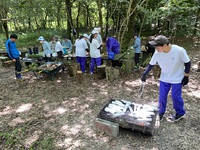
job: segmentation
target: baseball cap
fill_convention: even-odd
[[[96,30],[93,30],[92,33],[93,34],[97,34],[100,33]]]
[[[160,35],[156,36],[154,40],[149,42],[149,44],[153,45],[154,46],[160,45],[169,44],[169,42],[167,38],[168,37],[166,37],[163,35]]]
[[[43,36],[40,36],[38,39],[38,41],[42,41],[45,40]]]
[[[87,34],[83,34],[83,37],[89,38]]]

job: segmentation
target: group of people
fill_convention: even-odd
[[[170,44],[167,38],[163,35],[159,35],[148,43],[150,48],[154,48],[156,50],[153,55],[146,69],[142,75],[141,81],[146,82],[146,77],[154,65],[158,64],[161,69],[160,81],[159,94],[159,112],[160,120],[163,120],[166,110],[168,93],[172,87],[172,95],[173,106],[176,112],[177,113],[169,118],[172,121],[177,121],[184,117],[185,113],[184,104],[181,94],[182,94],[182,87],[188,84],[189,80],[189,74],[191,66],[191,63],[185,49],[177,45]],[[107,49],[107,52],[112,51],[116,54],[120,53],[120,46],[117,40],[113,38],[109,37],[105,37],[101,38],[99,29],[94,29],[89,36],[85,34],[76,40],[75,44],[76,50],[76,59],[80,64],[82,72],[85,72],[86,51],[90,53],[91,58],[90,73],[93,74],[94,70],[94,65],[97,64],[97,66],[101,65],[101,54],[100,56],[102,46],[106,45]],[[54,50],[61,59],[63,53],[63,49],[62,45],[65,45],[67,49],[72,50],[72,45],[70,40],[65,37],[65,38],[61,45],[58,35],[53,37],[52,43],[48,43],[42,36],[38,39],[42,44],[44,51],[44,55],[46,59],[50,58]],[[22,79],[21,74],[20,52],[18,51],[15,43],[18,38],[16,34],[11,34],[10,38],[6,42],[6,49],[9,57],[15,64],[15,74],[17,79]],[[141,51],[140,47],[141,41],[138,35],[134,33],[134,38],[135,40],[133,48],[134,48],[136,53],[135,57],[136,65],[138,62],[138,56]],[[91,50],[89,52],[88,43]]]
[[[65,35],[63,40],[61,44],[60,40],[58,35],[54,36],[51,40],[51,42],[47,42],[42,35],[38,39],[42,45],[43,49],[43,56],[46,61],[50,61],[50,59],[52,56],[55,57],[62,58],[64,53],[65,55],[67,51],[72,51],[72,44],[71,40],[69,40]]]
[[[83,34],[83,36],[80,36],[75,42],[75,52],[76,58],[78,63],[80,63],[81,70],[84,74],[85,70],[86,58],[86,54],[89,53],[91,58],[90,67],[90,74],[93,74],[95,65],[98,66],[99,66],[102,64],[101,59],[101,53],[102,47],[106,45],[107,53],[111,52],[111,51],[115,54],[119,54],[120,52],[120,45],[118,41],[114,38],[105,36],[102,40],[102,38],[100,34],[100,28],[94,28],[90,35],[88,36],[87,34]],[[89,48],[88,46],[89,44]]]

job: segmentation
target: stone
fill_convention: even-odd
[[[95,125],[96,131],[100,131],[105,133],[110,136],[117,137],[119,133],[119,124],[115,123],[105,120],[98,118],[96,118],[95,123]]]

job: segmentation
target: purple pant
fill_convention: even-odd
[[[81,70],[84,74],[85,73],[86,59],[86,57],[78,57],[77,55],[76,59],[79,64],[80,64]]]
[[[100,57],[98,58],[91,58],[90,72],[91,73],[95,72],[94,71],[95,62],[97,66],[99,66],[101,65],[101,58]]]
[[[170,89],[172,86],[172,91],[171,95],[173,103],[173,106],[177,114],[182,115],[186,114],[185,113],[184,107],[184,103],[181,95],[182,93],[182,85],[181,83],[175,84],[168,83],[160,81],[160,86],[159,103],[159,112],[160,114],[164,114],[166,110],[167,101],[167,97]]]

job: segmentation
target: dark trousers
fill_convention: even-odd
[[[21,68],[22,68],[20,61],[20,60],[19,56],[18,58],[14,58],[16,59],[15,66],[15,71],[17,72],[21,72]]]
[[[139,61],[140,53],[135,53],[135,57],[134,58],[136,67],[138,65]]]
[[[62,57],[63,53],[64,52],[60,51],[58,53],[57,51],[58,58],[63,58],[63,55]]]
[[[15,58],[16,62],[15,63],[15,75],[17,79],[21,79],[21,70],[22,68],[19,56],[18,58]]]

